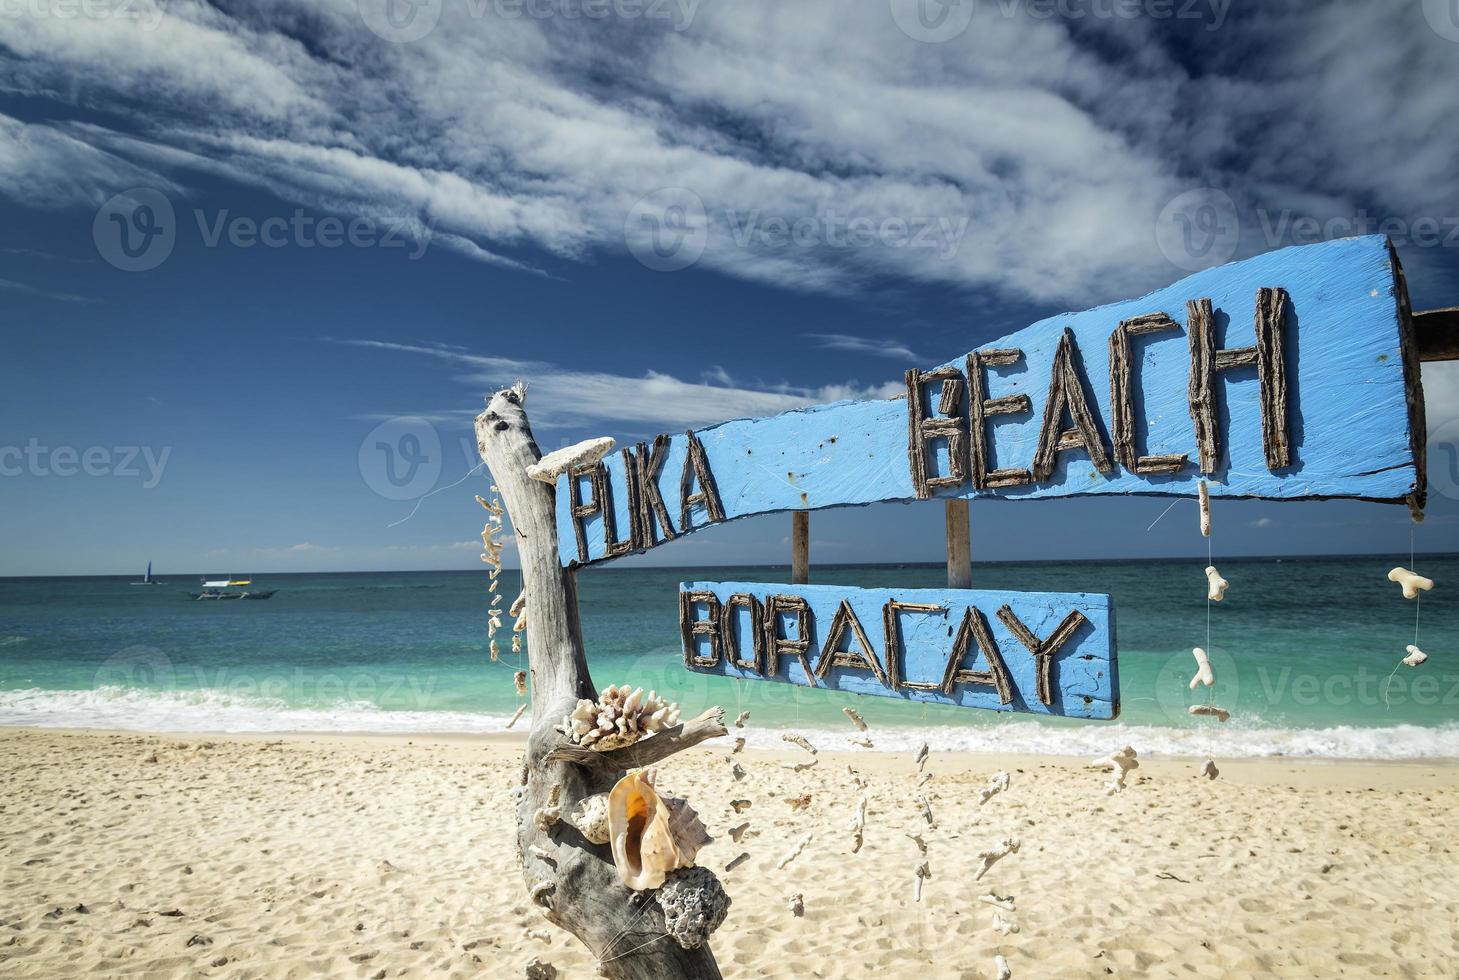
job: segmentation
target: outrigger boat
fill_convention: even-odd
[[[186,593],[194,600],[229,600],[248,599],[259,600],[271,598],[277,590],[251,591],[244,589],[240,591],[231,591],[231,589],[249,586],[253,583],[250,579],[206,579],[202,580],[203,591]]]

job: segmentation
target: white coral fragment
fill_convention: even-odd
[[[1420,590],[1425,591],[1433,590],[1435,584],[1433,580],[1419,575],[1403,567],[1394,567],[1388,574],[1389,581],[1400,584],[1405,599],[1417,599]]]
[[[1415,645],[1410,644],[1406,648],[1408,655],[1402,661],[1403,664],[1411,667],[1416,667],[1426,662],[1428,656],[1420,649]]]
[[[615,446],[615,441],[610,437],[599,437],[586,440],[551,452],[525,469],[529,478],[553,485],[563,473],[594,465],[603,459]]]
[[[600,793],[586,797],[580,801],[570,814],[570,821],[589,842],[595,844],[609,843],[610,835],[608,816],[608,793]]]
[[[979,792],[979,805],[985,804],[994,796],[1009,789],[1011,778],[1008,772],[1000,770],[992,775],[985,786]]]
[[[793,916],[798,918],[804,916],[804,902],[802,893],[795,893],[788,898],[787,907]]]
[[[868,732],[868,726],[860,714],[854,708],[847,706],[842,709],[843,712],[861,732]]]
[[[1192,649],[1193,656],[1197,663],[1197,671],[1189,683],[1189,688],[1193,690],[1200,684],[1209,687],[1214,684],[1214,673],[1206,651],[1199,647]]]
[[[852,835],[852,853],[858,853],[863,845],[868,799],[867,795],[861,795],[856,808],[847,826]]]
[[[781,740],[794,745],[813,755],[818,754],[818,750],[805,738],[799,733],[784,733]]]
[[[1001,859],[1011,854],[1015,854],[1020,850],[1021,842],[1017,837],[1006,837],[994,848],[982,851],[976,856],[980,866],[974,880],[979,880]]]
[[[1229,586],[1228,581],[1222,577],[1214,566],[1207,566],[1205,572],[1208,582],[1208,600],[1215,602],[1222,601]]]
[[[1199,773],[1200,778],[1201,776],[1213,781],[1219,776],[1219,771],[1213,760],[1208,758],[1205,761]]]
[[[811,842],[813,838],[813,834],[805,834],[780,860],[776,866],[777,870],[782,870],[797,858]]]
[[[744,728],[746,721],[750,718],[751,712],[747,710],[739,713],[734,723],[735,728]]]
[[[932,876],[929,863],[924,861],[916,868],[914,876],[914,902],[920,902],[922,895],[924,881],[929,880]]]
[[[630,689],[628,685],[609,685],[595,701],[580,699],[571,715],[564,717],[563,733],[576,744],[599,751],[605,751],[633,744],[646,734],[652,734],[678,724],[681,711],[677,703],[667,703],[653,691],[645,694],[642,688]]]
[[[1125,787],[1125,781],[1129,771],[1139,767],[1136,750],[1128,745],[1108,756],[1096,759],[1089,763],[1089,767],[1101,769],[1112,772],[1112,780],[1105,786],[1106,794],[1111,796],[1122,791]]]
[[[1006,959],[1003,955],[999,954],[995,956],[995,980],[1012,980],[1012,972]]]
[[[1223,723],[1229,720],[1230,716],[1230,712],[1225,709],[1212,705],[1191,705],[1188,710],[1191,715],[1196,716],[1200,716],[1215,717],[1219,721]]]

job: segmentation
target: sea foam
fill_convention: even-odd
[[[975,726],[874,727],[869,734],[877,751],[910,752],[926,742],[936,751],[1094,756],[1128,743],[1145,756],[1240,758],[1279,757],[1390,760],[1459,758],[1459,722],[1435,727],[1404,725],[1379,727],[1279,728],[1259,725],[1187,728],[1119,724],[1053,725],[1021,720]],[[63,691],[32,689],[0,692],[0,726],[198,733],[319,732],[404,733],[504,733],[509,715],[458,711],[387,710],[364,701],[349,701],[326,707],[295,707],[274,699],[240,697],[209,690],[157,692],[104,686],[93,690]],[[821,750],[852,751],[849,728],[796,728]],[[760,726],[752,720],[743,733],[753,747],[783,749],[785,726]]]

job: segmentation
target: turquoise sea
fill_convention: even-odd
[[[1110,593],[1116,612],[1122,716],[1115,722],[1078,722],[838,695],[777,684],[706,677],[682,669],[675,594],[680,580],[787,581],[786,568],[590,569],[579,575],[589,662],[597,685],[626,682],[666,693],[692,715],[711,703],[753,712],[752,740],[778,743],[777,729],[795,727],[826,747],[841,746],[853,731],[839,708],[853,703],[870,722],[878,749],[906,749],[927,738],[936,748],[1085,754],[1130,740],[1145,752],[1237,756],[1280,754],[1354,758],[1459,757],[1459,598],[1459,557],[1419,556],[1417,569],[1440,583],[1420,604],[1404,600],[1385,574],[1409,556],[1219,561],[1231,587],[1225,602],[1212,607],[1210,649],[1219,685],[1201,697],[1233,710],[1229,725],[1188,716],[1191,646],[1207,646],[1204,560],[975,565],[974,585],[986,589]],[[484,571],[258,575],[255,587],[279,590],[268,602],[203,603],[185,599],[199,575],[161,573],[168,586],[130,586],[130,577],[0,579],[0,725],[176,731],[500,732],[518,702],[511,679],[519,659],[507,653],[494,665],[486,655],[487,578]],[[815,566],[815,582],[906,588],[945,585],[941,566]],[[1395,667],[1414,638],[1417,609],[1420,645],[1431,657],[1421,668]],[[519,589],[510,570],[501,581],[508,601]]]

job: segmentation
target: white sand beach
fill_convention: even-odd
[[[1215,783],[1196,778],[1198,760],[1146,760],[1117,797],[1103,795],[1104,775],[1071,758],[932,754],[926,791],[936,826],[929,828],[916,801],[917,768],[908,754],[822,752],[808,771],[789,768],[812,758],[801,751],[742,753],[747,779],[732,784],[725,745],[708,745],[679,756],[661,769],[660,786],[691,798],[717,839],[699,857],[718,872],[744,849],[752,858],[722,877],[734,903],[713,944],[726,977],[991,977],[1000,952],[1017,977],[1451,977],[1459,953],[1459,769],[1452,766],[1269,761],[1225,762]],[[10,730],[0,733],[5,771],[0,790],[0,973],[11,978],[90,974],[129,977],[514,977],[533,956],[554,964],[566,979],[596,975],[593,957],[529,905],[514,848],[512,788],[518,782],[520,742],[446,737],[174,736]],[[858,795],[848,764],[869,781],[865,846],[853,855],[846,827]],[[977,881],[975,854],[1014,835],[1022,846]],[[980,895],[1011,897],[1018,933],[1001,934]],[[911,900],[919,851],[908,834],[924,837],[932,874],[920,904]],[[1011,788],[980,807],[976,793],[999,768],[1011,773]],[[814,842],[783,871],[775,863],[807,831]],[[725,831],[746,818],[752,827],[738,847]],[[793,918],[785,903],[803,893],[805,917]],[[739,819],[728,806],[732,797],[754,801]]]

